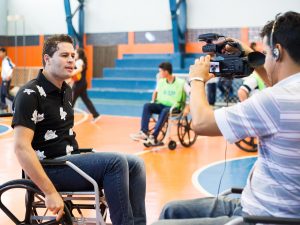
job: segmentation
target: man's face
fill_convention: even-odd
[[[263,51],[266,56],[265,61],[264,67],[265,67],[268,77],[272,84],[274,84],[277,82],[276,71],[276,67],[275,69],[276,63],[276,61],[272,55],[272,51],[270,47],[267,43],[267,38],[266,35],[263,39]]]
[[[1,51],[0,52],[0,59],[3,59],[5,56],[5,52]]]
[[[53,76],[57,79],[62,80],[64,80],[70,78],[75,66],[75,51],[73,45],[70,43],[64,42],[62,42],[57,45],[58,50],[54,53],[52,57],[45,55],[46,59],[46,64],[45,69]]]
[[[159,67],[159,72],[160,78],[166,78],[168,76],[168,72],[167,71],[160,68]]]

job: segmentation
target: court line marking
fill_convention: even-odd
[[[195,188],[202,193],[208,196],[214,196],[213,194],[209,192],[198,182],[198,178],[199,176],[202,172],[210,167],[214,166],[218,164],[224,163],[224,160],[220,160],[209,164],[205,166],[200,168],[193,173],[192,176],[192,182]],[[249,158],[253,158],[258,156],[245,156],[243,157],[239,157],[226,160],[226,162],[228,162],[236,160],[244,159]]]
[[[83,118],[81,118],[78,122],[77,120],[74,124],[74,126],[77,126],[86,121],[87,121],[89,114],[83,110],[79,108],[74,108],[74,111],[76,111],[82,114],[83,114]]]
[[[9,129],[5,131],[0,133],[0,136],[2,136],[8,133],[12,132],[13,129],[11,128],[12,127],[5,124],[0,123],[0,125],[8,128]]]

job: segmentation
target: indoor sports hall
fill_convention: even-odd
[[[250,101],[252,88],[244,83],[253,71],[252,65],[258,63],[263,67],[268,57],[261,34],[262,29],[268,21],[274,21],[269,36],[274,42],[269,43],[273,50],[278,49],[279,53],[272,52],[275,63],[274,71],[286,61],[285,44],[277,43],[276,31],[287,12],[292,11],[299,17],[300,0],[254,0],[250,1],[228,0],[223,1],[179,0],[44,0],[0,0],[0,56],[1,88],[0,123],[0,225],[23,224],[116,224],[113,216],[123,210],[122,202],[119,210],[110,210],[110,187],[105,186],[105,175],[94,191],[94,183],[90,183],[91,190],[66,190],[57,192],[63,199],[64,217],[58,222],[54,220],[60,209],[53,214],[44,192],[49,181],[40,176],[41,165],[36,166],[25,160],[28,154],[18,148],[28,142],[29,150],[34,150],[45,168],[59,167],[61,172],[73,169],[83,177],[90,174],[83,169],[78,172],[68,160],[44,155],[43,147],[34,147],[42,129],[48,132],[40,137],[47,144],[49,140],[54,146],[65,123],[70,122],[69,136],[76,136],[78,146],[64,151],[66,155],[97,155],[104,152],[132,155],[145,165],[145,198],[146,222],[133,222],[124,224],[152,224],[157,222],[164,206],[171,201],[221,196],[223,192],[232,188],[244,188],[260,156],[267,157],[268,153],[261,153],[259,148],[266,148],[258,137],[251,133],[238,141],[228,142],[222,135],[208,134],[199,128],[195,114],[202,112],[195,97],[196,88],[203,83],[206,105],[211,110],[219,110],[224,107],[234,107],[245,99],[239,94],[245,89]],[[56,90],[60,95],[60,113],[61,123],[49,122],[42,128],[43,121],[51,110],[55,111],[56,103],[41,114],[37,112],[26,120],[27,112],[37,104],[38,109],[48,101],[43,98],[51,96],[51,92],[36,85],[37,89],[23,88],[25,84],[33,79],[39,82],[44,73],[40,69],[53,72],[53,79],[58,79],[53,71],[58,71],[64,57],[72,67],[64,67],[66,73],[74,74],[61,80],[62,87]],[[143,131],[146,106],[157,103],[163,87],[161,74],[165,71],[164,64],[171,65],[171,73],[165,76],[176,81],[182,81],[180,102],[167,106],[167,114],[159,127],[160,117],[152,110],[147,130]],[[261,220],[247,223],[241,215],[234,224],[300,224],[300,211],[294,216],[288,216],[289,204],[286,211],[280,210],[272,215],[272,211]],[[55,35],[68,34],[73,40],[69,56],[66,52],[57,56],[61,42],[57,41],[54,50],[45,49],[45,43]],[[208,82],[192,71],[212,52],[218,56],[210,66],[210,72],[216,75]],[[132,176],[130,166],[125,165],[129,195],[116,180],[112,185],[129,196],[133,209],[132,196],[144,188],[130,183]],[[243,61],[247,54],[240,42],[249,48],[250,44],[256,44],[255,52],[261,57],[252,64],[250,57]],[[241,53],[228,58],[224,57],[227,53],[219,49],[219,40],[233,48],[239,49]],[[300,207],[299,180],[292,184],[286,183],[286,188],[294,191],[295,208]],[[83,181],[68,175],[62,177],[69,187],[76,187]],[[299,133],[282,135],[275,140],[287,140],[291,142],[300,142]],[[294,115],[290,119],[287,133],[299,126],[300,121],[294,122],[299,116],[293,108]],[[296,164],[291,170],[300,169],[300,164],[294,161],[300,154],[299,148],[292,156],[285,156]],[[241,123],[245,126],[253,126],[242,121],[239,116],[243,111],[237,111],[235,124]],[[257,81],[257,93],[262,89],[260,85],[270,86],[263,80]],[[287,107],[300,97],[294,96],[292,100],[283,99]],[[281,196],[276,199],[270,194],[267,199],[275,203]],[[242,69],[232,66],[237,61],[242,63]],[[44,75],[43,82],[55,84]],[[262,120],[270,124],[271,119],[261,116]],[[201,224],[195,221],[191,223],[169,223],[174,224]],[[284,179],[270,172],[274,179]],[[273,191],[273,183],[266,183],[269,188]],[[71,94],[68,100],[65,94],[69,89]],[[25,120],[35,124],[27,127]],[[277,147],[277,155],[284,155]],[[35,99],[32,104],[24,99]],[[29,98],[20,99],[21,93]],[[220,122],[213,119],[215,126]],[[78,49],[82,49],[82,59]],[[286,149],[291,149],[290,145],[286,144]],[[60,61],[54,61],[56,56]],[[70,115],[71,110],[74,119]]]

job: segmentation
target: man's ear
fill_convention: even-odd
[[[50,58],[52,58],[47,54],[45,54],[43,58],[44,58],[45,65],[49,63],[50,62]]]

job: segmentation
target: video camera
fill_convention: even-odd
[[[255,66],[260,66],[264,64],[264,54],[257,52],[253,52],[246,56],[244,51],[242,47],[239,43],[231,41],[227,41],[225,36],[214,33],[208,33],[199,35],[198,40],[206,42],[206,45],[202,46],[202,51],[208,53],[213,53],[216,55],[212,59],[210,65],[210,73],[214,74],[218,77],[223,77],[232,79],[233,78],[240,78],[248,76],[253,72]],[[236,53],[227,53],[224,51],[226,44],[236,49]],[[220,37],[224,37],[225,41],[220,44],[215,44],[212,42],[219,39]]]

